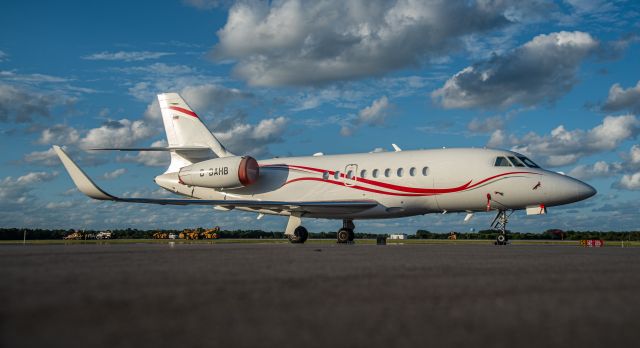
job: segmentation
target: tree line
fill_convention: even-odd
[[[640,231],[630,231],[626,232],[612,231],[607,232],[597,231],[564,231],[556,229],[552,229],[541,233],[515,232],[509,232],[509,238],[515,240],[574,240],[591,239],[640,241]],[[0,240],[22,240],[26,231],[27,239],[32,240],[60,239],[78,230],[68,229],[33,229],[11,228],[0,228]],[[276,232],[257,230],[222,230],[218,232],[219,238],[262,239],[285,239],[284,233],[280,231]],[[128,228],[111,230],[113,239],[150,239],[155,232],[162,232],[179,234],[183,230],[144,230]],[[494,239],[498,233],[494,230],[483,230],[476,232],[456,232],[457,239]],[[438,233],[420,229],[414,234],[407,235],[407,239],[449,239],[450,233]],[[309,232],[310,238],[317,239],[336,239],[336,232]],[[360,239],[372,239],[381,235],[374,233],[356,233],[355,238]],[[85,234],[98,234],[99,230],[84,230]]]

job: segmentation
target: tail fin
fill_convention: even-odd
[[[177,93],[158,94],[158,98],[168,142],[168,146],[176,149],[171,151],[171,164],[167,172],[175,171],[180,168],[193,163],[207,158],[209,154],[208,150],[206,155],[200,151],[194,152],[193,150],[185,151],[179,151],[181,147],[187,148],[202,147],[210,149],[217,157],[225,157],[234,156],[215,137],[207,128],[197,115]]]

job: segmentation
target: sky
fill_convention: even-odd
[[[371,0],[277,1],[186,0],[180,1],[113,1],[105,2],[4,0],[0,17],[0,227],[113,229],[117,228],[166,229],[219,225],[224,229],[284,230],[287,218],[267,216],[259,220],[254,213],[214,211],[211,207],[171,207],[94,201],[77,191],[50,146],[61,145],[107,192],[128,197],[170,197],[151,180],[169,166],[167,153],[114,153],[85,151],[91,147],[166,146],[156,94],[166,92],[179,92],[232,153],[261,157],[389,151],[393,142],[405,150],[450,147],[492,147],[518,150],[549,170],[565,172],[594,186],[599,194],[581,203],[550,208],[547,216],[528,216],[518,211],[510,218],[510,229],[536,233],[553,227],[568,230],[640,230],[640,4],[635,1],[576,0],[394,1]],[[434,214],[400,219],[359,221],[355,232],[414,233],[418,228],[439,232],[487,229],[494,216],[480,213],[466,225],[461,214]],[[312,232],[338,230],[341,221],[308,219],[302,222]]]

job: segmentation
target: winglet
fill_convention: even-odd
[[[56,145],[52,147],[59,157],[71,178],[80,191],[92,198],[100,200],[117,200],[117,198],[107,193],[98,187],[77,165],[66,153],[63,149]]]

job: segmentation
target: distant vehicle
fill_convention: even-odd
[[[125,198],[112,195],[98,187],[58,145],[53,147],[78,189],[93,199],[135,203],[146,203],[166,205],[208,205],[222,211],[237,209],[255,213],[288,216],[285,234],[292,243],[304,243],[308,237],[308,230],[301,225],[303,218],[342,219],[342,226],[336,234],[339,244],[354,240],[354,219],[383,219],[413,216],[431,213],[466,213],[465,221],[470,220],[475,212],[498,212],[491,226],[500,231],[495,244],[506,245],[506,227],[510,211],[525,210],[528,215],[543,215],[548,207],[567,204],[583,200],[596,194],[596,190],[587,184],[568,176],[541,168],[526,156],[512,151],[481,148],[462,148],[403,151],[393,143],[395,152],[328,155],[267,159],[259,161],[247,155],[235,155],[225,148],[181,97],[174,92],[157,95],[169,146],[148,148],[103,148],[94,150],[144,151],[165,151],[170,153],[171,162],[165,173],[154,178],[155,183],[168,191],[186,197],[175,199],[141,198]]]
[[[174,233],[170,233],[168,237],[170,239],[177,239],[177,235]]]
[[[407,234],[403,234],[405,233],[401,234],[391,234],[389,237],[389,239],[396,240],[403,240],[407,239]]]
[[[84,238],[84,233],[83,233],[79,231],[76,231],[62,238],[65,240],[79,240]]]
[[[96,239],[111,239],[112,237],[112,232],[110,231],[102,231],[98,233],[97,232],[96,237],[95,235]]]

